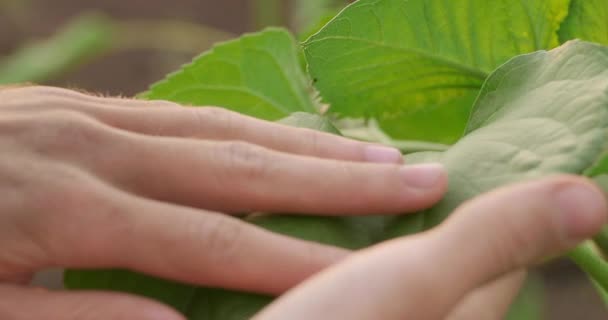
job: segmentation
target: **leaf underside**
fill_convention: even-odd
[[[465,136],[439,157],[449,173],[449,189],[445,199],[424,214],[426,229],[441,222],[461,203],[475,196],[506,184],[559,173],[581,174],[598,163],[603,158],[606,148],[608,133],[608,49],[599,45],[580,41],[574,41],[548,52],[539,52],[514,58],[494,72],[486,82],[473,108],[473,112],[467,127]]]

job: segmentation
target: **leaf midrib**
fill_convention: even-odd
[[[409,47],[401,47],[367,39],[353,37],[339,36],[327,36],[322,38],[309,41],[304,45],[307,47],[318,42],[322,42],[328,40],[342,40],[357,41],[379,47],[383,47],[397,51],[400,51],[412,54],[416,54],[437,62],[454,68],[460,70],[469,75],[477,78],[483,81],[489,76],[489,71],[486,71],[479,68],[469,66],[457,61],[440,56],[421,50]]]

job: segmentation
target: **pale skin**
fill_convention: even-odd
[[[461,206],[444,224],[428,232],[387,242],[357,253],[275,234],[242,222],[233,216],[248,212],[302,213],[321,215],[398,214],[422,210],[442,199],[448,179],[441,165],[406,165],[397,150],[303,129],[297,129],[250,118],[218,108],[182,108],[172,103],[97,97],[63,89],[40,87],[0,88],[0,244],[0,319],[124,319],[177,320],[184,319],[170,308],[143,298],[116,293],[50,291],[26,285],[33,274],[50,267],[87,268],[125,268],[187,283],[282,295],[277,301],[255,317],[259,320],[282,319],[471,319],[471,314],[484,319],[501,319],[518,290],[527,269],[545,257],[560,254],[599,231],[607,216],[606,200],[600,190],[584,178],[557,176],[510,186],[485,194]]]

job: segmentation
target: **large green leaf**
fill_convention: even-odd
[[[606,148],[606,138],[608,134],[608,73],[608,48],[586,42],[574,41],[548,52],[544,51],[514,58],[492,74],[484,86],[475,105],[467,129],[467,134],[440,157],[439,161],[446,166],[450,179],[448,192],[445,198],[425,215],[426,221],[425,226],[430,227],[442,221],[462,202],[484,192],[508,183],[559,173],[581,174],[602,159]]]
[[[377,118],[383,128],[392,136],[398,138],[451,143],[461,136],[472,104],[488,74],[498,66],[515,55],[558,46],[557,31],[568,10],[569,0],[533,0],[521,1],[499,0],[490,1],[484,0],[360,0],[345,9],[324,28],[305,43],[305,51],[311,74],[324,99],[332,105],[331,111],[348,116]]]
[[[563,42],[574,39],[579,39],[604,44],[608,44],[608,1],[604,0],[571,0],[570,13],[563,23],[559,31],[560,40]]]
[[[277,120],[298,111],[312,112],[316,111],[312,92],[307,78],[301,69],[298,59],[298,47],[290,34],[282,29],[271,28],[259,33],[245,35],[241,38],[218,45],[164,80],[152,86],[149,92],[142,94],[142,98],[171,100],[182,104],[203,106],[208,105],[221,106],[242,113],[268,120]]]

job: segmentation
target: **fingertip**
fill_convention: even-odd
[[[374,163],[401,164],[404,162],[403,157],[401,153],[398,149],[390,147],[379,145],[368,145],[364,147],[364,161]]]
[[[145,320],[188,320],[176,311],[173,310],[168,307],[158,306],[153,308],[142,310],[143,313],[140,319]]]
[[[410,212],[412,211],[426,209],[434,205],[444,197],[448,187],[448,176],[444,166],[438,163],[429,163],[431,164],[411,165],[402,166],[397,173],[403,187],[401,195],[400,205],[402,205],[401,214],[404,210]]]
[[[70,294],[74,297],[80,296],[82,298],[87,298],[85,301],[92,306],[87,310],[91,313],[91,319],[96,319],[95,316],[99,315],[106,319],[130,319],[153,320],[188,320],[183,315],[171,307],[160,302],[148,298],[121,293],[97,292],[75,292]],[[97,315],[92,314],[97,311]]]
[[[576,243],[592,236],[599,232],[608,219],[608,204],[605,194],[596,186],[588,180],[583,178],[567,178],[555,188],[553,196],[558,208],[558,224],[565,238],[572,242]]]
[[[401,176],[408,187],[425,190],[432,189],[445,189],[447,184],[447,173],[443,165],[438,163],[431,163],[427,164],[415,165],[407,166],[403,166],[400,171]]]

